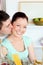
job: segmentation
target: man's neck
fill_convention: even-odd
[[[0,39],[3,39],[7,37],[9,35],[0,34]]]
[[[6,34],[2,34],[4,33],[0,31],[0,37],[6,36],[4,35]]]
[[[0,34],[0,37],[6,36],[4,34]]]

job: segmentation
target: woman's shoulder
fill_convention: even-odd
[[[27,36],[23,36],[24,41],[27,46],[28,46],[32,43],[32,39],[31,38]]]
[[[31,38],[27,36],[23,36],[23,39],[28,41],[28,43],[31,39]]]

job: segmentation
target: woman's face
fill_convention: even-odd
[[[21,37],[25,32],[27,27],[28,22],[27,21],[25,18],[19,18],[15,21],[14,21],[13,25],[13,29],[12,30],[13,34],[17,37]]]

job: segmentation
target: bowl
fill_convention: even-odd
[[[37,25],[43,26],[43,18],[33,18],[33,22],[36,26]]]

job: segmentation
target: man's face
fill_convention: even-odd
[[[7,22],[3,21],[3,23],[2,27],[0,31],[2,32],[0,33],[6,35],[7,34],[11,34],[11,31],[12,27],[10,19],[9,19],[7,20],[5,21]]]

